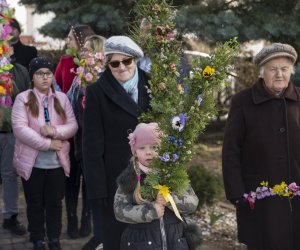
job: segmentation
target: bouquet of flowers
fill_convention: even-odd
[[[8,72],[12,69],[13,65],[11,64],[9,59],[12,54],[12,49],[9,45],[8,42],[11,37],[10,34],[12,30],[9,24],[11,15],[12,14],[10,10],[6,1],[2,0],[0,3],[0,97],[1,95],[0,101],[0,105],[12,105],[5,101],[12,93],[12,75]]]
[[[10,57],[13,53],[12,49],[9,45],[8,42],[11,38],[10,34],[12,30],[9,24],[11,20],[12,15],[12,11],[9,7],[5,0],[1,0],[0,3],[0,130],[10,130],[10,117],[12,105],[12,101],[11,96],[13,93],[13,85],[14,83],[12,79],[12,75],[9,71],[14,67],[10,62]]]
[[[83,87],[85,88],[86,86],[95,82],[99,78],[100,74],[103,70],[103,66],[105,58],[105,57],[104,53],[100,52],[93,53],[91,52],[87,52],[85,58],[80,60],[79,63],[78,67],[76,69],[72,69],[74,73],[78,76],[77,79],[77,83]]]
[[[137,23],[146,22],[148,28],[141,34],[139,25],[133,29],[133,39],[139,42],[146,53],[151,59],[152,65],[148,91],[151,97],[151,110],[143,114],[139,119],[144,122],[157,122],[164,135],[159,153],[159,158],[154,161],[152,165],[153,171],[147,176],[141,189],[143,197],[150,200],[156,198],[157,190],[165,196],[172,194],[183,194],[189,186],[189,179],[186,170],[186,164],[192,157],[194,143],[209,121],[216,113],[215,94],[226,82],[227,72],[233,59],[238,53],[239,45],[235,39],[218,46],[214,54],[207,58],[196,59],[192,62],[190,75],[186,77],[181,81],[179,75],[180,60],[183,54],[181,44],[177,38],[174,24],[175,10],[164,1],[152,0],[148,1],[140,0],[135,7],[135,13],[138,19]]]
[[[274,185],[273,188],[269,187],[267,181],[263,181],[259,184],[262,186],[257,187],[255,191],[251,191],[248,193],[246,193],[242,196],[244,196],[244,200],[249,203],[251,209],[254,209],[254,204],[256,200],[264,199],[264,198],[272,196],[276,196],[292,198],[296,196],[300,196],[300,187],[294,182],[287,185],[284,181],[279,184]]]

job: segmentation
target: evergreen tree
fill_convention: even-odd
[[[274,42],[278,41],[291,44],[296,47],[299,40],[300,32],[299,19],[300,21],[300,0],[294,0],[285,1],[277,0],[233,0],[229,1],[219,0],[205,0],[199,4],[181,7],[177,16],[177,27],[180,32],[185,33],[190,32],[194,33],[203,41],[213,44],[217,41],[225,41],[233,37],[238,37],[239,41],[242,42],[253,40],[263,39]]]
[[[298,43],[300,36],[300,27],[298,24],[300,20],[300,0],[291,0],[287,1],[277,0],[201,0],[172,0],[174,1],[165,1],[178,9],[176,19],[176,27],[179,33],[183,34],[188,32],[196,34],[201,40],[214,46],[218,42],[223,42],[233,37],[237,37],[240,42],[260,39],[264,39],[273,42],[278,41],[291,44],[300,52],[300,47]],[[137,1],[133,0],[112,0],[108,1],[102,0],[65,0],[61,1],[53,0],[20,0],[20,3],[35,5],[37,13],[46,13],[50,11],[55,12],[55,18],[40,29],[41,33],[56,38],[64,38],[71,24],[80,23],[85,23],[91,25],[94,30],[101,35],[108,36],[115,34],[128,34],[129,28],[132,23],[133,17],[133,9]]]
[[[35,5],[35,12],[40,14],[49,12],[53,12],[55,16],[52,21],[44,25],[39,31],[43,34],[55,38],[65,38],[69,30],[70,26],[79,23],[87,24],[91,26],[95,32],[107,37],[116,34],[124,34],[128,32],[128,28],[130,21],[130,10],[133,8],[134,0],[128,0],[119,1],[113,0],[108,1],[94,0],[87,0],[83,1],[77,0],[65,0],[61,1],[53,0],[20,0],[20,3],[27,5]]]

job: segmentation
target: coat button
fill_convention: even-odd
[[[285,128],[280,128],[280,133],[284,133],[285,132]]]
[[[150,241],[149,240],[148,245],[151,245],[153,243]]]
[[[127,246],[130,246],[130,242],[126,243],[129,245]]]

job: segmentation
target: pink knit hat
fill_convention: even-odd
[[[155,144],[155,143],[159,144],[161,140],[161,133],[159,130],[158,124],[156,123],[147,123],[149,124],[143,123],[139,123],[141,124],[138,124],[133,132],[129,134],[128,139],[129,139],[129,143],[131,147],[132,154],[134,154],[137,148],[143,145],[150,144]]]

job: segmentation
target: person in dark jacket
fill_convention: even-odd
[[[83,82],[79,83],[82,78],[77,75],[74,79],[72,84],[67,94],[73,109],[78,125],[78,130],[74,138],[74,152],[77,165],[73,165],[74,174],[71,174],[67,187],[68,194],[66,201],[68,216],[68,226],[67,233],[72,238],[77,238],[78,236],[85,237],[91,234],[91,211],[88,204],[86,193],[86,185],[83,177],[82,168],[82,129],[85,91],[85,87],[83,86]],[[97,35],[93,35],[86,38],[82,51],[80,59],[88,59],[92,54],[103,53],[103,49],[105,38]],[[77,218],[77,207],[80,187],[81,187],[82,199],[81,222],[80,228],[78,231]],[[99,72],[101,67],[103,65],[99,65]],[[83,70],[87,71],[87,67]],[[74,167],[77,166],[77,169]]]
[[[148,109],[150,98],[146,88],[148,84],[148,79],[146,73],[138,68],[136,64],[136,60],[142,57],[143,53],[139,46],[127,36],[114,36],[106,40],[104,47],[105,54],[107,58],[107,67],[98,81],[86,89],[86,96],[83,125],[83,171],[86,182],[87,190],[87,194],[92,210],[94,231],[94,235],[89,242],[90,249],[94,249],[99,243],[103,241],[103,246],[105,250],[119,250],[121,234],[125,228],[126,224],[116,221],[114,214],[113,207],[114,196],[117,188],[116,181],[117,176],[125,169],[131,156],[131,151],[126,139],[129,131],[134,129],[138,122],[138,118],[140,114]]]
[[[115,195],[114,206],[115,215],[117,220],[129,224],[122,235],[120,247],[121,250],[128,250],[132,249],[139,250],[149,249],[150,245],[151,249],[174,250],[186,250],[190,249],[184,234],[184,222],[179,219],[172,210],[172,206],[164,198],[162,194],[157,195],[156,200],[152,201],[145,200],[141,195],[140,188],[146,175],[151,171],[151,161],[158,156],[158,149],[160,144],[161,136],[157,123],[140,123],[128,137],[133,156],[127,169],[124,170],[118,179],[118,188]],[[198,203],[198,199],[191,187],[181,196],[172,195],[179,212],[186,215],[192,213],[196,210]]]
[[[70,238],[75,239],[80,236],[85,237],[89,235],[91,230],[91,219],[90,210],[87,205],[85,197],[85,190],[82,188],[83,196],[83,203],[80,229],[78,231],[78,223],[77,210],[78,198],[80,187],[81,168],[75,156],[75,147],[74,143],[75,138],[70,139],[70,156],[71,168],[70,177],[66,181],[65,201],[67,214],[67,233]],[[80,54],[85,42],[86,37],[94,34],[94,32],[89,25],[81,24],[71,25],[66,41],[66,45],[68,49],[74,49],[77,54],[72,56],[68,55],[63,55],[60,60],[55,70],[55,79],[62,92],[66,93],[68,92],[73,81],[76,80],[75,70],[78,65],[75,65],[73,56],[80,57]]]
[[[224,183],[227,199],[236,205],[238,236],[239,241],[247,245],[250,250],[295,250],[300,249],[300,201],[299,197],[290,198],[277,196],[266,197],[262,199],[256,200],[254,208],[250,208],[249,204],[243,200],[243,195],[251,191],[255,192],[262,182],[268,182],[270,188],[284,181],[287,185],[295,181],[299,186],[300,182],[300,89],[290,81],[291,75],[294,71],[293,66],[297,58],[297,54],[294,48],[287,44],[275,43],[265,47],[253,58],[259,70],[259,78],[253,86],[236,94],[232,99],[231,106],[225,129],[222,158]]]
[[[28,89],[29,88],[30,80],[27,69],[18,63],[14,63],[13,68],[9,71],[12,75],[13,84],[12,93],[8,98],[10,98],[11,102],[0,102],[0,170],[2,181],[3,207],[2,209],[3,213],[3,228],[17,235],[24,235],[26,231],[25,227],[18,220],[18,197],[19,191],[18,176],[16,170],[13,165],[13,156],[14,152],[15,138],[12,132],[11,117],[11,112],[13,103],[17,94]],[[2,100],[3,96],[0,97]]]
[[[21,30],[19,22],[15,19],[12,19],[12,23],[11,21],[10,25],[12,28],[12,33],[11,31],[12,38],[10,41],[10,45],[13,47],[14,51],[13,55],[11,57],[12,61],[18,63],[22,65],[28,69],[29,65],[29,63],[32,59],[37,57],[37,49],[33,46],[24,45],[21,41],[20,38]]]

